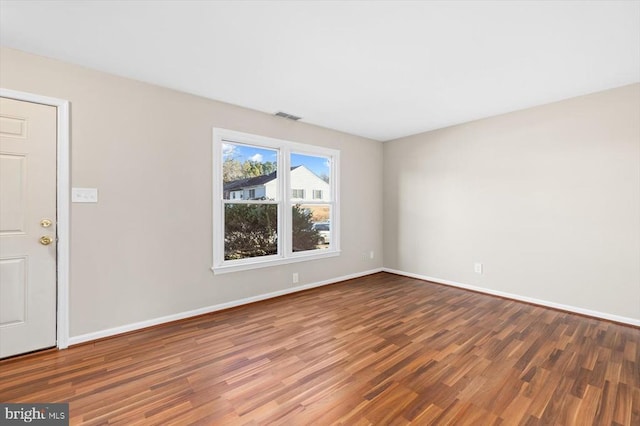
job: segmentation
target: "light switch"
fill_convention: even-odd
[[[72,194],[71,201],[75,203],[98,203],[98,193],[97,188],[72,188]]]

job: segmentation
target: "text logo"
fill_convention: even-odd
[[[29,424],[47,426],[65,426],[69,425],[69,403],[0,403],[0,424],[5,425],[22,425]]]

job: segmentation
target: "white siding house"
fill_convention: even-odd
[[[290,176],[292,192],[291,197],[292,202],[321,202],[330,200],[330,185],[306,167],[302,165],[291,168]],[[275,172],[267,175],[250,178],[241,179],[234,181],[228,182],[224,185],[225,199],[237,200],[266,199],[275,199],[277,194],[277,176]]]

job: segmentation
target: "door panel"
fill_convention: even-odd
[[[56,342],[56,133],[56,108],[28,102],[0,98],[0,358],[54,346]],[[51,238],[51,243],[46,245],[39,242],[42,236]],[[53,223],[47,227],[40,225],[45,217]]]
[[[0,326],[6,326],[24,323],[26,316],[26,296],[25,292],[27,279],[27,259],[24,257],[12,259],[0,259],[0,295],[3,295],[0,299]]]
[[[2,203],[0,205],[0,235],[24,233],[25,227],[26,199],[26,156],[22,155],[0,153],[0,195]]]

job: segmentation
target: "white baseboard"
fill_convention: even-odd
[[[608,320],[640,327],[640,320],[601,312],[553,302],[490,289],[456,282],[448,280],[421,275],[397,270],[389,268],[382,268],[386,272],[432,282],[460,288],[520,301],[542,306],[561,310],[596,318]]]
[[[309,289],[377,273],[383,271],[383,267],[370,270],[303,285],[232,301],[188,311],[152,319],[94,332],[76,336],[70,337],[68,341],[69,345],[74,345],[129,332],[187,318],[205,314],[276,297]]]

